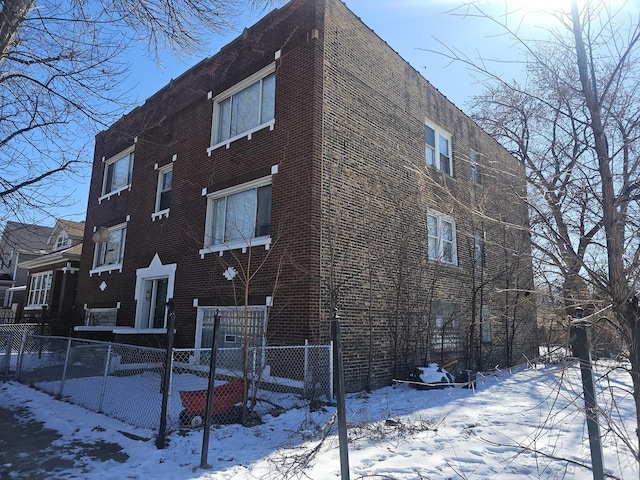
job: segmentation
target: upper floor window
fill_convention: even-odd
[[[207,221],[205,229],[205,248],[200,254],[212,251],[221,251],[236,248],[244,248],[257,245],[269,245],[270,241],[271,211],[271,176],[210,194],[207,200]]]
[[[171,192],[171,188],[173,172],[173,165],[169,164],[168,166],[159,169],[157,190],[156,194],[155,213],[168,212],[170,206]]]
[[[425,148],[426,164],[440,170],[453,177],[453,170],[451,150],[451,135],[432,124],[425,124]]]
[[[480,175],[478,163],[478,153],[472,150],[470,153],[471,180],[475,184],[480,184]]]
[[[131,182],[134,156],[133,147],[109,159],[105,163],[104,175],[102,195],[105,196],[123,189],[129,186]]]
[[[456,239],[455,222],[449,217],[437,212],[430,212],[427,216],[428,244],[428,257],[431,260],[457,265],[457,254]]]
[[[273,124],[275,113],[275,64],[271,64],[237,85],[217,96],[214,100],[213,127],[211,145],[214,146],[228,142]]]
[[[93,269],[90,273],[113,270],[122,268],[126,235],[126,224],[122,224],[108,229],[108,236],[95,244]]]
[[[69,242],[69,239],[66,233],[65,234],[64,232],[57,236],[56,243],[54,249],[59,250],[68,246]]]
[[[52,283],[53,272],[49,271],[32,275],[29,289],[29,293],[27,301],[27,306],[30,307],[40,306],[48,303],[48,296]]]

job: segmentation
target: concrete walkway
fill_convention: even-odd
[[[31,480],[74,479],[88,478],[86,466],[89,462],[113,460],[126,463],[128,457],[118,444],[103,442],[92,444],[76,441],[59,444],[54,442],[62,437],[57,432],[44,428],[42,423],[30,419],[28,411],[22,408],[11,410],[0,407],[0,480],[22,478]]]

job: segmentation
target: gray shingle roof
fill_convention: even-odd
[[[0,242],[0,250],[15,250],[25,252],[31,252],[48,251],[49,247],[47,244],[47,240],[51,232],[52,227],[8,221],[7,220]]]

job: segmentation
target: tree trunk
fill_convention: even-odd
[[[598,160],[598,168],[601,181],[603,218],[602,222],[606,235],[609,289],[614,312],[620,323],[626,326],[630,334],[630,353],[631,373],[634,390],[633,394],[636,408],[637,439],[636,460],[640,449],[640,333],[637,303],[624,271],[624,228],[626,224],[618,208],[618,199],[615,193],[614,180],[612,175],[607,141],[601,115],[602,107],[590,77],[589,62],[584,44],[576,0],[572,0],[572,17],[578,68],[584,97],[590,116],[590,126],[595,142],[595,150]]]
[[[0,62],[4,59],[14,38],[16,33],[19,29],[25,19],[27,14],[35,2],[35,0],[5,0],[3,9],[0,15]]]

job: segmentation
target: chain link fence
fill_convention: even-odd
[[[157,429],[160,424],[163,394],[163,375],[165,367],[166,350],[137,346],[42,335],[23,335],[15,373],[17,380],[51,394],[58,398],[113,417],[137,427]],[[214,424],[241,422],[245,424],[256,423],[264,414],[276,414],[290,408],[312,406],[333,401],[331,345],[305,345],[299,346],[219,349],[216,359],[215,387],[211,414]],[[170,430],[199,427],[204,421],[211,349],[174,349],[171,359],[171,379],[167,389],[168,394],[167,425]],[[247,374],[243,375],[245,363]]]
[[[113,417],[135,426],[154,429],[159,423],[162,395],[161,386],[166,354],[165,350],[145,347],[49,336],[32,335],[26,337],[18,359],[17,380],[51,394],[58,398]]]
[[[283,346],[240,348],[221,348],[217,350],[215,384],[212,415],[215,423],[232,423],[240,421],[246,424],[258,421],[265,414],[277,414],[287,409],[314,406],[323,403],[331,403],[333,397],[331,345],[306,345],[300,346]],[[173,354],[172,377],[172,390],[174,399],[177,391],[182,407],[175,423],[175,411],[170,425],[185,428],[197,426],[204,420],[206,395],[211,349],[175,349]],[[242,374],[246,363],[246,377]]]
[[[6,375],[10,372],[12,351],[11,346],[13,342],[13,333],[0,333],[0,375]]]
[[[22,341],[25,336],[40,333],[47,335],[50,333],[49,325],[45,324],[31,324],[25,323],[21,324],[3,323],[0,326],[0,374],[5,375],[16,370],[18,355]]]

